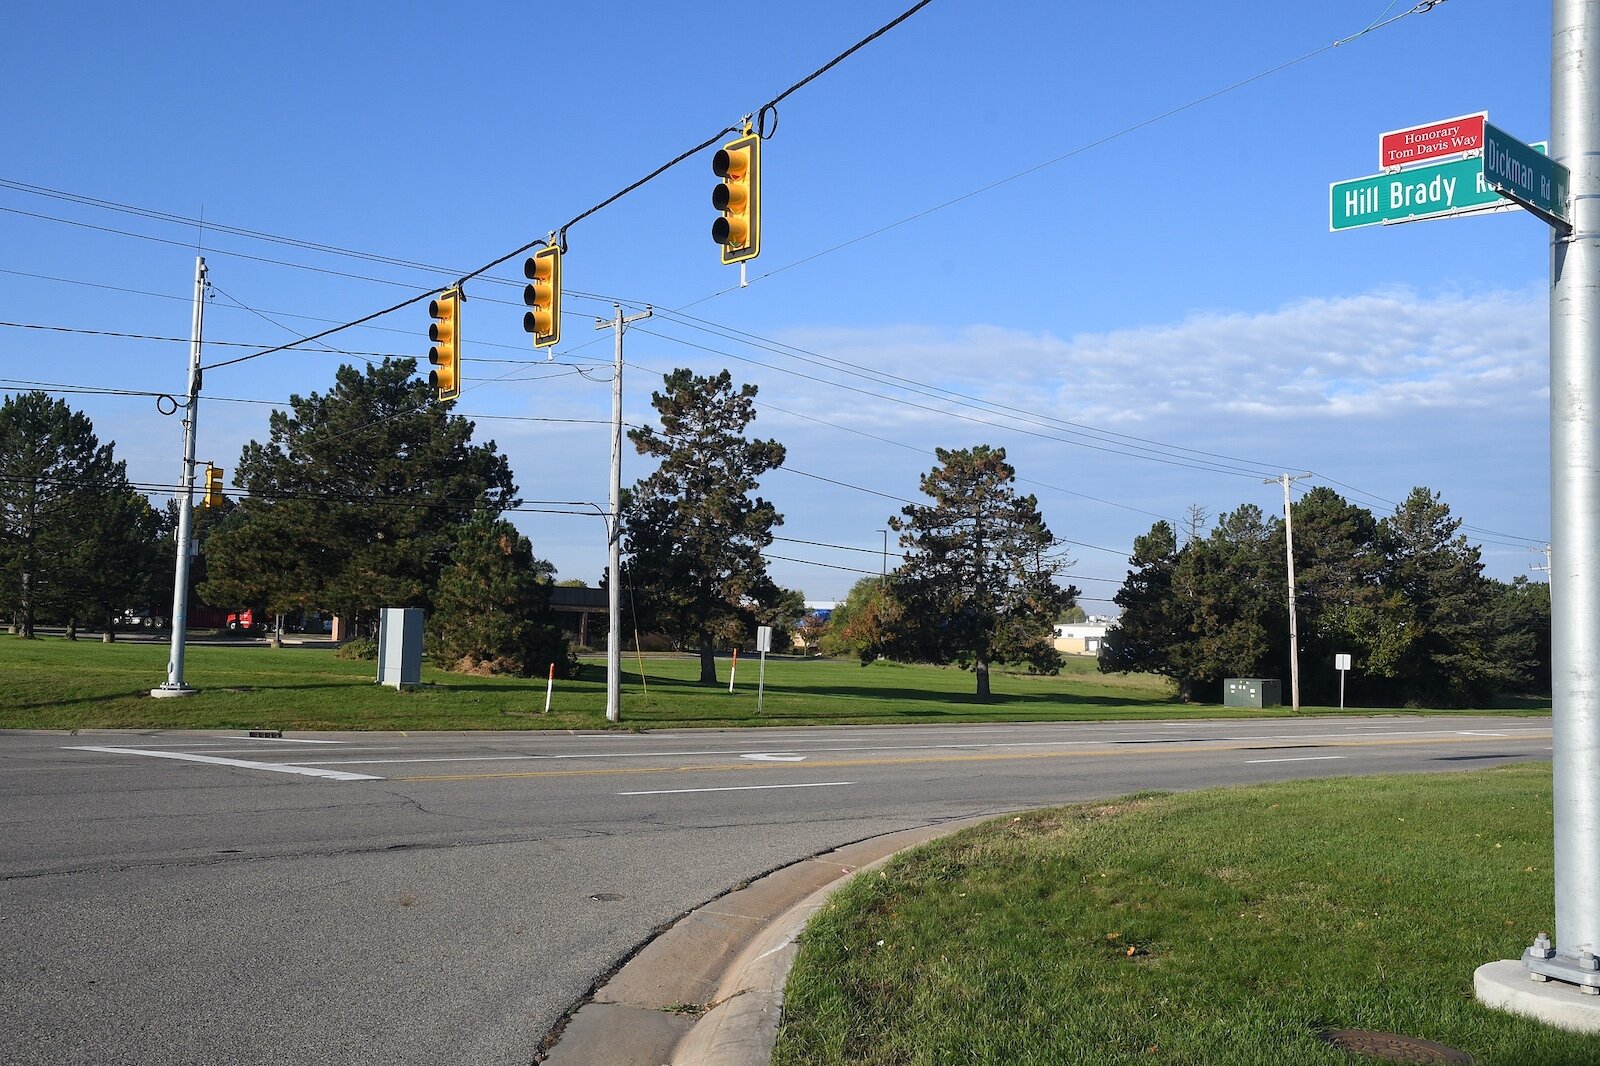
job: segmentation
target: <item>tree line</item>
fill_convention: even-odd
[[[830,654],[961,665],[974,671],[977,698],[988,698],[990,665],[1003,662],[1046,673],[1060,669],[1051,624],[1074,614],[1079,591],[1062,579],[1069,561],[1000,447],[941,449],[918,485],[925,499],[888,518],[904,556],[894,571],[860,580],[826,625],[807,617],[802,593],[773,582],[764,557],[784,516],[759,493],[760,480],[787,458],[781,442],[751,437],[756,386],[678,368],[651,397],[657,424],[630,430],[630,441],[656,466],[623,494],[625,626],[659,634],[700,657],[702,682],[716,682],[715,654],[771,626],[778,651],[797,633]],[[265,439],[246,444],[234,469],[238,501],[196,511],[194,593],[209,604],[264,608],[270,615],[329,610],[353,633],[371,632],[381,607],[424,607],[430,654],[445,668],[530,674],[578,669],[573,649],[549,608],[555,570],[505,516],[522,502],[510,465],[493,441],[474,443],[474,423],[435,402],[413,359],[388,359],[359,369],[340,366],[328,391],[297,395],[269,416]],[[1352,654],[1357,702],[1473,706],[1503,692],[1548,689],[1549,617],[1547,585],[1484,578],[1480,555],[1438,496],[1421,487],[1382,519],[1319,486],[1292,505],[1303,694],[1308,702],[1330,702],[1337,689],[1333,655]],[[40,393],[25,393],[0,404],[0,607],[28,637],[38,619],[100,623],[109,636],[124,607],[170,602],[175,502],[159,510],[130,485],[112,444],[100,444],[87,417]],[[1208,523],[1195,511],[1183,535],[1163,520],[1137,539],[1100,669],[1170,676],[1182,699],[1216,701],[1225,676],[1289,677],[1283,521],[1247,504]]]
[[[1302,701],[1327,705],[1338,701],[1337,653],[1353,656],[1350,684],[1355,702],[1376,706],[1481,706],[1502,693],[1549,692],[1549,586],[1519,577],[1508,583],[1484,576],[1480,547],[1470,544],[1439,494],[1419,486],[1383,518],[1319,485],[1291,505]],[[1174,679],[1181,699],[1218,702],[1224,677],[1290,677],[1285,522],[1247,504],[1219,516],[1208,532],[1197,513],[1182,538],[1170,523],[1160,520],[1135,541],[1128,576],[1114,598],[1122,610],[1119,625],[1108,634],[1101,670],[1154,672]]]

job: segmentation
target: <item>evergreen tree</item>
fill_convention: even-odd
[[[755,416],[756,386],[747,384],[735,391],[728,371],[703,378],[682,367],[664,376],[664,389],[651,395],[662,428],[642,427],[628,433],[638,452],[660,460],[656,471],[635,485],[624,500],[624,540],[641,612],[647,622],[700,651],[700,682],[714,684],[716,646],[741,643],[750,635],[759,613],[777,604],[782,592],[769,578],[762,553],[782,519],[771,503],[754,494],[761,475],[783,464],[785,449],[777,440],[749,440],[743,435]]]
[[[426,380],[416,379],[414,359],[387,359],[363,370],[340,366],[330,392],[290,397],[289,410],[272,412],[267,443],[251,442],[242,451],[235,480],[247,493],[236,510],[207,541],[207,581],[200,591],[211,603],[264,604],[273,613],[302,609],[329,609],[359,630],[373,621],[380,607],[429,606],[431,592],[464,524],[481,505],[494,514],[518,501],[509,464],[492,443],[472,445],[473,424],[436,402]]]
[[[1196,529],[1180,550],[1172,525],[1159,520],[1147,534],[1135,540],[1130,573],[1114,599],[1123,609],[1118,627],[1109,632],[1099,668],[1104,672],[1147,671],[1174,679],[1181,701],[1219,700],[1223,678],[1259,676],[1287,657],[1287,631],[1282,562],[1274,563],[1272,545],[1275,534],[1281,549],[1279,523],[1267,520],[1257,506],[1248,504],[1221,516],[1210,534],[1201,538]]]
[[[1348,652],[1366,674],[1383,672],[1396,656],[1395,637],[1400,630],[1392,616],[1396,605],[1383,588],[1384,553],[1376,518],[1366,509],[1352,504],[1325,486],[1315,487],[1292,505],[1302,692],[1311,702],[1334,702],[1339,691],[1334,656]],[[1281,534],[1272,549],[1280,560],[1284,554]]]
[[[562,678],[575,675],[576,661],[560,628],[552,622],[549,609],[553,570],[548,562],[534,558],[531,542],[504,519],[494,519],[486,509],[462,526],[449,562],[441,574],[435,596],[435,610],[427,624],[432,653],[444,668],[541,677],[552,664]]]
[[[1015,475],[1004,450],[983,446],[959,450],[936,449],[939,465],[921,478],[921,491],[934,501],[929,505],[910,504],[888,522],[908,552],[893,578],[892,594],[903,610],[890,643],[896,657],[941,663],[956,662],[975,670],[977,699],[989,699],[991,661],[1026,662],[1041,673],[1058,671],[1061,659],[1053,644],[1053,621],[1077,598],[1077,588],[1059,586],[1054,579],[1065,563],[1049,554],[1056,544],[1038,509],[1036,497],[1016,494]]]
[[[1551,692],[1551,618],[1550,587],[1547,583],[1530,581],[1526,576],[1519,575],[1509,583],[1491,580],[1493,625],[1495,637],[1493,654],[1498,661],[1515,666],[1516,673],[1512,683],[1520,690],[1547,695]]]
[[[33,638],[36,621],[42,615],[66,619],[85,601],[85,574],[112,563],[94,558],[94,546],[83,543],[101,508],[129,491],[124,464],[114,458],[112,444],[99,444],[89,417],[38,391],[6,397],[0,408],[0,608],[11,613],[23,638]]]
[[[1515,667],[1498,660],[1493,653],[1492,588],[1482,575],[1481,553],[1458,532],[1461,523],[1435,493],[1417,486],[1393,514],[1382,521],[1380,528],[1386,551],[1385,586],[1394,599],[1390,610],[1398,630],[1393,639],[1398,649],[1386,670],[1408,702],[1424,706],[1470,706],[1479,704],[1504,687],[1515,683]]]
[[[162,536],[163,525],[160,514],[152,508],[147,497],[123,485],[101,494],[85,517],[85,524],[68,557],[68,569],[72,576],[68,601],[69,637],[75,637],[75,625],[78,620],[98,622],[102,627],[102,641],[113,642],[120,612],[140,600],[149,600],[155,575],[172,566],[173,540]]]

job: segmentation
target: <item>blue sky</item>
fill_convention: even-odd
[[[606,500],[611,334],[593,329],[615,301],[658,310],[626,335],[625,420],[643,422],[662,374],[681,365],[760,386],[757,433],[784,441],[790,461],[761,487],[785,515],[773,576],[814,600],[839,599],[861,572],[877,572],[886,518],[912,499],[937,447],[1002,445],[1074,558],[1089,610],[1106,610],[1133,540],[1157,518],[1282,504],[1272,473],[1305,471],[1382,515],[1415,484],[1434,488],[1471,527],[1494,577],[1525,574],[1548,533],[1547,228],[1525,212],[1329,233],[1328,183],[1377,172],[1379,133],[1476,111],[1530,142],[1549,134],[1549,5],[1452,0],[1328,49],[1406,4],[1153,1],[1142,5],[939,0],[785,100],[766,145],[764,247],[743,290],[710,241],[710,150],[570,228],[563,340],[550,360],[528,348],[515,286],[473,282],[463,320],[466,391],[456,407],[508,453],[526,500]],[[186,338],[196,248],[210,264],[207,340],[276,346],[445,283],[556,228],[759,106],[906,8],[910,0],[800,3],[620,3],[77,5],[37,8],[7,62],[0,195],[0,265],[6,322]],[[184,386],[186,344],[0,326],[0,390],[24,381],[177,392]],[[310,349],[267,356],[207,375],[198,454],[233,471],[242,445],[267,433],[264,402],[326,389],[343,355]],[[143,484],[176,482],[182,429],[146,398],[70,394]],[[600,579],[606,550],[598,519],[532,512],[514,518],[563,578]],[[327,340],[344,351],[425,357],[426,309],[418,305]],[[274,243],[42,194],[21,185],[393,258],[399,265]],[[628,448],[625,484],[650,469]],[[207,363],[251,349],[208,346]]]

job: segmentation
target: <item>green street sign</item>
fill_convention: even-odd
[[[1570,229],[1568,207],[1571,177],[1567,168],[1541,154],[1532,146],[1516,139],[1487,122],[1484,128],[1484,148],[1480,162],[1484,184],[1499,194],[1519,204],[1549,224],[1564,229]]]
[[[1485,179],[1483,161],[1475,156],[1341,181],[1330,184],[1330,230],[1334,232],[1373,225],[1391,224],[1515,209]],[[1526,147],[1537,153],[1546,149],[1542,144]]]

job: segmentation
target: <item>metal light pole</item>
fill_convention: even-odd
[[[153,697],[176,697],[192,695],[199,691],[186,685],[184,677],[185,640],[188,582],[191,552],[194,474],[198,401],[201,385],[201,361],[204,295],[207,284],[207,268],[203,257],[197,257],[196,262],[189,373],[184,419],[184,454],[178,498],[178,520],[174,595],[170,620],[172,629],[171,646],[166,682],[151,691]]]
[[[888,529],[880,530],[883,536],[883,541],[882,560],[880,582],[880,588],[886,588],[887,562],[887,543]]]
[[[1553,720],[1555,945],[1538,942],[1524,954],[1524,963],[1535,974],[1578,984],[1584,993],[1600,993],[1600,801],[1600,553],[1600,367],[1600,67],[1600,12],[1591,0],[1553,0],[1551,156],[1571,172],[1570,235],[1552,231],[1550,288],[1551,556]]]
[[[596,329],[612,328],[615,332],[614,374],[612,384],[612,431],[609,497],[610,515],[608,523],[609,557],[607,675],[606,719],[611,722],[620,722],[621,588],[620,556],[622,424],[623,333],[626,325],[652,316],[651,306],[634,316],[624,317],[619,304],[614,304],[616,316],[613,320],[596,319]]]

